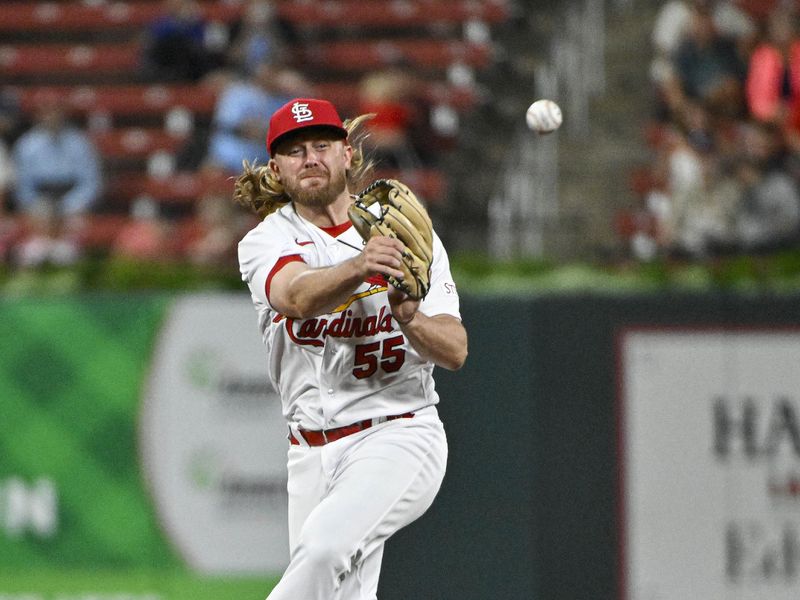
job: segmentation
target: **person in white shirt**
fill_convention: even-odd
[[[271,116],[267,138],[270,162],[260,167],[246,164],[236,184],[235,198],[264,217],[239,243],[239,261],[243,280],[249,285],[267,352],[269,377],[280,396],[289,431],[288,469],[290,564],[270,596],[270,600],[375,600],[384,544],[390,536],[422,515],[431,505],[444,477],[448,443],[436,407],[439,400],[432,375],[435,365],[455,371],[466,362],[468,338],[460,317],[459,300],[442,240],[435,236],[430,292],[422,301],[414,300],[386,283],[386,276],[400,277],[401,241],[379,236],[364,244],[347,217],[353,191],[369,165],[353,135],[367,115],[343,123],[334,105],[324,100],[301,98],[288,102]]]

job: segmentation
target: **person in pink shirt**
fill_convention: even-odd
[[[800,150],[800,39],[797,35],[794,23],[795,15],[791,12],[780,10],[772,13],[767,22],[767,32],[764,41],[755,48],[750,58],[746,83],[746,97],[748,109],[752,117],[761,122],[778,124],[783,128],[790,146]]]

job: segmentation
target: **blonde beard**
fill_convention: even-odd
[[[333,203],[347,188],[347,179],[344,171],[340,171],[332,175],[327,185],[317,188],[313,188],[308,190],[304,189],[299,185],[284,183],[284,189],[288,196],[296,203],[305,206],[318,208],[327,206]]]

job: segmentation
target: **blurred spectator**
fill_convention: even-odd
[[[195,265],[230,268],[236,265],[237,257],[237,245],[243,234],[255,225],[249,212],[240,211],[231,200],[233,185],[228,173],[211,163],[206,163],[200,170],[198,175],[204,183],[202,196],[195,205],[193,215],[179,233],[178,247],[181,257]]]
[[[48,97],[40,100],[35,113],[35,121],[32,127],[17,140],[13,148],[13,156],[16,172],[15,200],[17,209],[26,213],[37,208],[40,203],[50,203],[56,214],[63,216],[76,216],[86,213],[97,201],[101,192],[101,179],[100,164],[96,150],[87,135],[79,128],[69,123],[61,100],[56,97]]]
[[[644,223],[655,222],[655,239],[648,243],[646,254],[636,254],[645,260],[653,257],[653,244],[668,254],[698,258],[735,247],[735,219],[741,193],[741,187],[731,167],[731,159],[719,153],[718,132],[712,129],[707,113],[698,107],[688,113],[687,126],[672,124],[664,128],[658,141],[659,154],[650,177],[654,185],[647,195],[645,205],[649,218],[643,218]]]
[[[742,88],[746,73],[746,68],[735,39],[721,35],[716,27],[710,7],[704,2],[696,2],[691,6],[689,28],[673,55],[672,64],[674,72],[668,74],[662,84],[666,102],[673,118],[681,119],[688,105],[699,102],[714,114],[729,117],[742,115],[743,105]]]
[[[269,119],[274,112],[292,98],[305,95],[309,87],[301,75],[292,69],[276,67],[263,62],[257,68],[253,76],[231,82],[222,92],[217,103],[213,120],[213,129],[209,143],[208,160],[233,173],[238,173],[241,169],[243,160],[254,161],[265,164],[269,158],[266,148],[266,133]]]
[[[245,75],[253,75],[260,64],[284,62],[286,51],[283,37],[277,18],[273,0],[250,0],[239,23],[235,26],[232,35],[233,39],[228,50],[228,62]]]
[[[367,122],[366,129],[369,136],[365,141],[365,145],[380,167],[407,169],[417,167],[421,161],[411,141],[411,130],[419,119],[413,101],[416,80],[412,76],[398,69],[387,69],[367,74],[361,81],[358,89],[359,95],[359,113],[375,113],[375,117]]]
[[[745,251],[760,251],[778,248],[797,241],[800,230],[800,198],[796,182],[787,169],[787,155],[781,129],[775,125],[753,122],[746,127],[742,145],[744,149],[743,158],[738,167],[737,175],[743,189],[736,225],[739,244]]]
[[[230,267],[236,263],[236,252],[237,244],[242,235],[241,228],[236,226],[234,208],[226,198],[203,198],[197,206],[197,216],[199,227],[195,237],[189,243],[186,248],[186,258],[193,264],[207,266]]]
[[[130,218],[117,235],[111,249],[111,257],[148,261],[168,261],[175,256],[171,224],[159,214],[159,207],[152,198],[142,197],[131,203]]]
[[[12,157],[9,147],[12,140],[16,138],[20,122],[20,112],[19,107],[13,95],[4,90],[0,94],[0,266],[5,264],[11,260],[11,252],[21,233],[21,227],[18,219],[9,213],[11,197],[13,193],[15,175]]]
[[[0,138],[8,144],[10,144],[17,138],[20,133],[21,119],[21,111],[17,100],[14,94],[7,90],[2,90],[0,93]]]
[[[730,1],[718,0],[712,3],[701,0],[670,0],[662,4],[658,12],[651,37],[655,54],[651,67],[651,77],[657,82],[662,82],[673,74],[672,60],[679,47],[688,36],[692,20],[692,4],[699,5],[702,9],[706,4],[711,13],[714,25],[720,35],[734,40],[741,55],[747,55],[757,32],[757,26],[753,15],[741,5],[741,1]]]
[[[52,266],[58,267],[69,266],[78,261],[81,256],[81,251],[76,232],[67,228],[51,203],[38,203],[26,214],[27,230],[13,250],[14,261],[19,268],[30,269]]]
[[[15,247],[20,230],[17,222],[6,214],[0,214],[0,270],[4,266],[11,262],[12,254],[12,249]]]
[[[234,205],[230,201],[230,194],[225,195],[210,193],[203,196],[197,204],[195,218],[190,229],[184,232],[182,251],[184,258],[192,264],[203,266],[230,267],[236,264],[237,243],[243,234],[244,227]]]
[[[10,145],[18,136],[19,132],[21,111],[15,98],[9,91],[4,90],[0,92],[0,219],[8,207],[9,199],[14,184],[15,172],[12,157],[10,151]]]
[[[768,251],[782,248],[798,241],[798,225],[800,221],[800,198],[795,181],[786,172],[774,171],[762,172],[756,164],[742,163],[738,175],[745,188],[736,222],[738,241],[744,251]]]
[[[690,5],[688,1],[682,0],[669,0],[660,7],[657,14],[651,36],[652,43],[657,57],[669,61],[685,37],[691,15]]]
[[[661,153],[655,165],[652,180],[665,182],[663,187],[654,186],[647,196],[646,203],[647,212],[656,222],[656,245],[669,255],[697,259],[735,252],[770,251],[800,241],[800,197],[795,179],[791,175],[783,138],[779,126],[752,121],[739,123],[735,140],[729,144],[736,152],[729,149],[720,153],[720,143],[708,144],[706,135],[693,135],[677,125],[671,125],[664,130],[660,144]],[[641,260],[652,258],[652,250],[642,253],[633,244],[631,248]]]
[[[746,95],[749,112],[758,120],[782,126],[789,142],[796,150],[800,152],[800,39],[796,34],[794,15],[787,11],[781,10],[773,13],[768,19],[766,37],[755,49],[750,58],[746,88]]]
[[[19,231],[18,221],[9,214],[5,199],[6,193],[10,185],[9,180],[10,172],[10,159],[6,150],[4,142],[0,139],[0,154],[5,156],[0,158],[0,178],[4,177],[3,173],[5,173],[5,184],[0,183],[0,265],[4,265],[10,258],[10,251],[16,242]]]
[[[0,218],[3,215],[7,206],[7,201],[13,185],[14,177],[14,169],[12,160],[8,148],[4,139],[0,138]]]
[[[199,4],[194,0],[163,0],[162,14],[151,23],[147,29],[144,45],[144,57],[145,69],[154,76],[172,80],[189,80],[196,81],[213,69],[221,66],[221,50],[227,43],[227,39],[220,39],[220,30],[209,25],[203,17]]]
[[[704,230],[707,226],[708,212],[704,202],[707,191],[707,156],[699,149],[691,144],[687,136],[676,127],[670,127],[665,133],[663,158],[659,166],[663,171],[662,177],[666,182],[666,196],[660,196],[658,202],[652,198],[648,201],[656,215],[660,245],[669,249],[691,254],[697,254],[703,251]]]

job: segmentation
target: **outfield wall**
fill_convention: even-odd
[[[451,441],[451,466],[438,501],[417,528],[402,531],[387,549],[382,599],[423,598],[474,600],[493,598],[557,600],[785,600],[800,593],[800,297],[765,298],[725,295],[679,295],[620,297],[582,295],[509,301],[465,298],[462,312],[470,332],[469,364],[459,373],[438,373],[443,399],[441,410]]]
[[[751,600],[797,598],[800,576],[800,297],[762,298],[726,295],[613,297],[587,295],[522,299],[464,297],[462,313],[470,335],[470,357],[461,372],[436,374],[451,449],[448,473],[435,506],[415,525],[399,533],[387,547],[380,600],[563,599]],[[277,400],[264,379],[264,356],[249,298],[245,294],[108,296],[0,301],[0,600],[182,600],[263,598],[286,563],[284,434]]]

